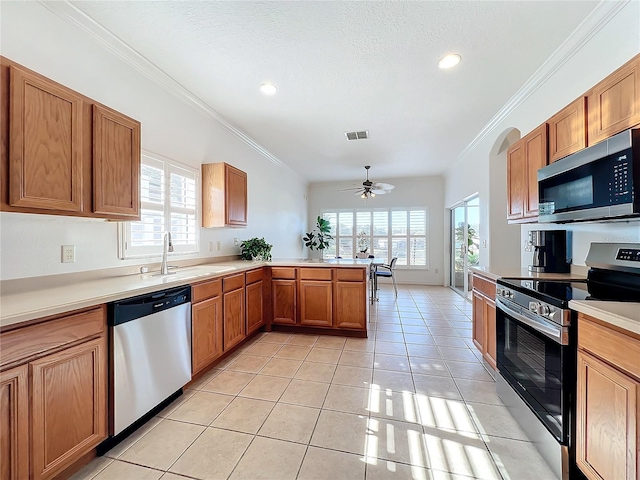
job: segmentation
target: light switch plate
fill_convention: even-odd
[[[61,259],[62,263],[75,263],[75,245],[62,245],[61,250]]]

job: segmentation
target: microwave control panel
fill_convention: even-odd
[[[640,249],[630,249],[626,248],[624,249],[619,249],[616,256],[616,260],[623,260],[627,261],[640,262]]]
[[[612,180],[609,184],[610,201],[613,203],[617,203],[621,201],[628,201],[628,197],[630,192],[630,180],[631,172],[629,172],[629,162],[627,161],[627,155],[623,155],[617,158],[617,162],[613,166],[613,176]]]

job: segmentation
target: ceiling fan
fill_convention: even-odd
[[[358,186],[339,190],[340,191],[355,191],[353,195],[359,195],[361,198],[366,199],[372,198],[378,195],[389,193],[395,186],[389,183],[373,182],[369,180],[368,175],[369,169],[372,168],[368,165],[364,167],[366,170],[366,180],[362,182],[362,186]]]

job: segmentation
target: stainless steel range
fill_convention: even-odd
[[[586,281],[513,280],[501,279],[497,281],[496,300],[497,358],[498,375],[496,381],[497,393],[560,479],[581,478],[575,467],[574,439],[575,435],[574,418],[576,389],[577,324],[575,313],[568,308],[569,300],[595,300],[638,301],[640,297],[640,244],[599,244],[593,243],[585,263],[591,267]]]

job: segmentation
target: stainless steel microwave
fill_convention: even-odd
[[[566,157],[538,170],[539,216],[539,223],[560,223],[576,221],[608,220],[631,217],[640,217],[640,129],[629,129],[595,145]]]

